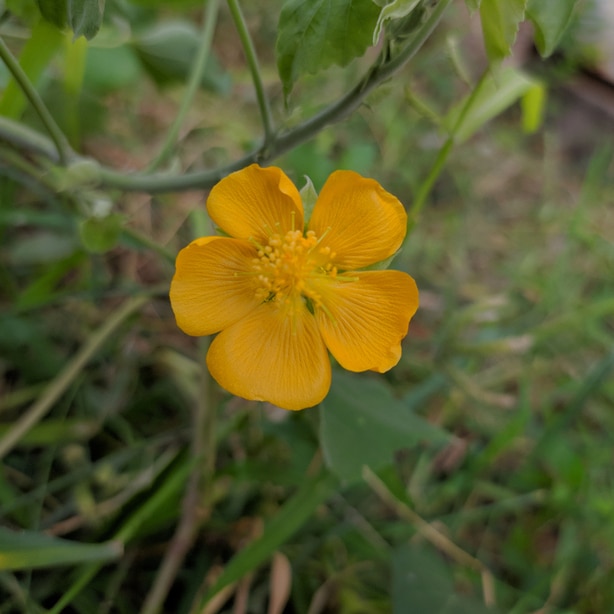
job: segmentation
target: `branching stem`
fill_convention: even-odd
[[[363,78],[352,90],[311,118],[292,129],[274,136],[269,143],[265,143],[254,151],[226,166],[213,170],[201,171],[177,175],[168,173],[140,173],[130,174],[102,167],[100,169],[100,187],[132,191],[140,191],[150,193],[160,193],[210,188],[226,175],[253,163],[266,164],[313,137],[325,127],[341,120],[361,105],[365,97],[375,88],[394,74],[414,56],[433,32],[452,0],[440,0],[425,21],[404,48],[396,55],[384,61],[379,57]],[[2,123],[0,121],[0,138],[6,138]],[[24,147],[27,142],[23,134],[19,134],[20,142]],[[36,144],[36,151],[41,151],[40,138]],[[8,138],[16,136],[11,131]]]

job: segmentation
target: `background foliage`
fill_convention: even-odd
[[[351,613],[610,612],[614,607],[614,485],[611,468],[614,425],[614,251],[612,102],[598,93],[601,112],[576,95],[597,85],[582,72],[600,70],[601,4],[568,0],[378,0],[261,0],[251,3],[187,0],[5,0],[0,21],[0,374],[0,612],[53,613],[338,612]],[[338,374],[322,407],[297,413],[231,398],[211,384],[202,363],[207,341],[188,339],[177,330],[166,298],[175,253],[193,237],[213,232],[203,210],[207,191],[222,175],[253,161],[280,164],[301,187],[307,174],[318,190],[332,170],[346,167],[376,178],[407,205],[410,216],[409,239],[393,266],[413,274],[421,291],[421,308],[413,321],[400,364],[385,376]]]

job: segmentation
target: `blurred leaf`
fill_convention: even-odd
[[[28,24],[32,24],[40,18],[40,11],[37,0],[6,0],[5,5],[8,11]]]
[[[75,251],[67,257],[56,262],[48,263],[39,276],[22,291],[20,293],[15,303],[16,310],[28,309],[35,306],[44,304],[53,299],[56,289],[65,278],[78,267],[86,255],[81,251]]]
[[[96,420],[66,419],[50,419],[35,425],[30,431],[26,433],[20,441],[20,447],[29,446],[34,446],[38,447],[62,444],[67,442],[89,440],[100,428],[100,423]],[[0,437],[2,437],[11,429],[11,424],[0,424]]]
[[[470,11],[473,12],[479,10],[480,4],[481,4],[481,0],[465,0],[465,3]]]
[[[464,112],[465,105],[471,94],[457,104],[447,115],[444,119],[444,124],[450,133],[454,132],[454,136],[457,142],[463,142],[469,138],[486,123],[509,107],[538,83],[521,71],[509,66],[502,70],[491,74],[478,85],[479,90],[475,95],[468,110]],[[461,124],[457,125],[459,117],[465,112]]]
[[[306,478],[297,491],[272,517],[266,524],[263,534],[235,555],[225,567],[212,588],[209,591],[206,600],[210,599],[225,587],[240,579],[263,563],[299,529],[310,519],[315,509],[328,499],[337,487],[337,481],[329,472],[323,472],[314,477]]]
[[[77,247],[77,244],[74,238],[68,234],[61,234],[43,230],[30,232],[27,236],[22,237],[18,243],[12,245],[8,253],[8,258],[10,263],[15,266],[29,266],[41,264],[48,266],[50,263],[58,261],[72,255]]]
[[[83,36],[90,41],[98,32],[101,26],[104,13],[105,4],[105,0],[69,0],[68,9],[68,20],[76,38]]]
[[[30,569],[62,565],[77,564],[95,561],[106,561],[116,559],[121,556],[123,548],[120,542],[109,542],[101,544],[85,544],[48,536],[44,534],[32,531],[13,531],[0,526],[0,570],[13,570]]]
[[[64,116],[67,128],[67,136],[73,146],[78,146],[80,134],[80,122],[82,118],[79,109],[84,78],[88,45],[84,38],[80,37],[71,41],[65,38],[64,47],[64,68],[63,73],[64,105]]]
[[[159,84],[163,84],[178,81],[183,81],[188,77],[200,43],[200,34],[197,28],[190,23],[181,21],[158,23],[151,28],[140,33],[131,43],[143,65],[154,80]],[[210,55],[204,72],[201,79],[201,86],[210,90],[221,93],[227,92],[230,88],[230,76],[221,67],[213,55]]]
[[[355,58],[361,56],[372,43],[374,30],[381,10],[370,0],[314,0],[308,3],[303,0],[286,0],[280,14],[276,47],[278,71],[283,84],[284,96],[287,98],[297,80],[306,73],[314,74],[332,65],[346,66]]]
[[[327,465],[338,477],[351,482],[361,480],[364,465],[375,471],[392,462],[394,451],[411,447],[423,442],[445,442],[450,438],[448,434],[410,411],[405,403],[393,397],[389,387],[382,381],[363,376],[351,375],[336,371],[330,392],[321,407],[320,439]]]
[[[114,247],[117,243],[123,224],[123,216],[119,214],[111,214],[104,217],[91,217],[80,222],[79,229],[80,238],[85,248],[92,253],[105,253]]]
[[[345,149],[339,161],[339,166],[345,169],[349,169],[364,175],[368,174],[372,169],[378,157],[378,149],[372,142],[355,142],[352,146]]]
[[[45,20],[41,20],[32,28],[30,37],[24,46],[19,58],[19,62],[26,75],[33,84],[37,83],[44,70],[53,58],[62,43],[63,34]],[[26,106],[26,99],[22,91],[13,78],[11,78],[0,100],[0,115],[17,120],[21,115]]]
[[[377,20],[373,34],[373,45],[377,44],[384,26],[387,21],[401,19],[410,14],[419,3],[421,0],[393,0],[390,3],[383,6]]]
[[[73,31],[75,38],[82,36],[89,40],[95,36],[100,28],[104,12],[105,0],[36,0],[42,16],[49,22],[61,30],[69,26]]]
[[[492,614],[496,611],[465,595],[457,595],[449,568],[444,558],[431,549],[415,545],[397,547],[392,557],[392,592],[393,614]]]
[[[0,321],[0,354],[4,360],[8,360],[23,380],[32,383],[45,381],[55,376],[58,370],[58,365],[62,365],[65,358],[64,353],[52,339],[47,328],[39,318],[25,317],[16,317],[4,313]]]
[[[484,41],[487,54],[491,62],[499,61],[510,55],[512,46],[515,41],[519,25],[524,18],[527,0],[481,0],[480,13]]]
[[[44,19],[55,26],[59,29],[63,29],[67,26],[68,20],[68,9],[67,0],[37,0],[37,2],[40,12]]]
[[[542,83],[536,83],[521,97],[522,115],[522,123],[524,132],[530,134],[536,132],[542,125],[545,108],[547,89]]]
[[[313,182],[315,186],[321,187],[325,182],[329,175],[335,170],[336,166],[332,159],[332,144],[327,141],[325,134],[320,133],[316,138],[306,142],[295,148],[286,155],[286,163],[290,168],[295,169],[297,175],[301,176],[308,175]]]
[[[431,550],[417,546],[402,546],[394,551],[392,558],[392,591],[393,613],[398,614],[420,614],[429,613],[434,614],[440,612],[447,600],[454,591],[452,579],[443,558],[439,556]]]
[[[203,6],[203,0],[131,0],[132,4],[144,6],[148,8],[157,8],[164,7],[176,9],[176,8],[187,9],[199,7]]]
[[[135,84],[138,80],[141,70],[138,59],[132,48],[126,45],[108,48],[90,47],[86,57],[86,66],[84,78],[84,87],[98,93],[106,93],[119,90]]]
[[[527,16],[533,24],[535,29],[535,42],[539,52],[542,57],[548,57],[553,53],[571,21],[574,9],[579,0],[528,0],[527,11]]]

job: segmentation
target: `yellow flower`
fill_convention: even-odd
[[[360,271],[392,256],[399,248],[406,233],[406,213],[400,202],[374,181],[351,171],[334,171],[323,186],[306,229],[302,202],[298,190],[280,168],[252,165],[226,177],[212,189],[206,205],[211,218],[229,237],[206,237],[195,240],[179,253],[169,296],[178,326],[187,334],[197,336],[219,333],[211,343],[206,362],[213,377],[223,388],[246,399],[265,401],[294,411],[318,404],[327,394],[331,380],[330,352],[345,370],[385,372],[397,364],[401,355],[401,342],[418,305],[418,292],[414,280],[404,272],[382,270]]]

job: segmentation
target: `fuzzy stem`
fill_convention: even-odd
[[[360,83],[337,101],[295,128],[275,137],[268,146],[263,145],[259,149],[228,165],[219,169],[189,173],[180,176],[162,175],[128,175],[107,169],[101,169],[102,186],[122,189],[128,191],[145,191],[151,193],[156,193],[189,190],[194,188],[207,189],[212,187],[225,176],[252,163],[265,164],[313,137],[325,127],[342,119],[360,106],[367,94],[394,74],[414,56],[433,32],[452,0],[441,0],[432,11],[428,18],[404,48],[393,58],[382,63],[381,58],[377,59]]]

